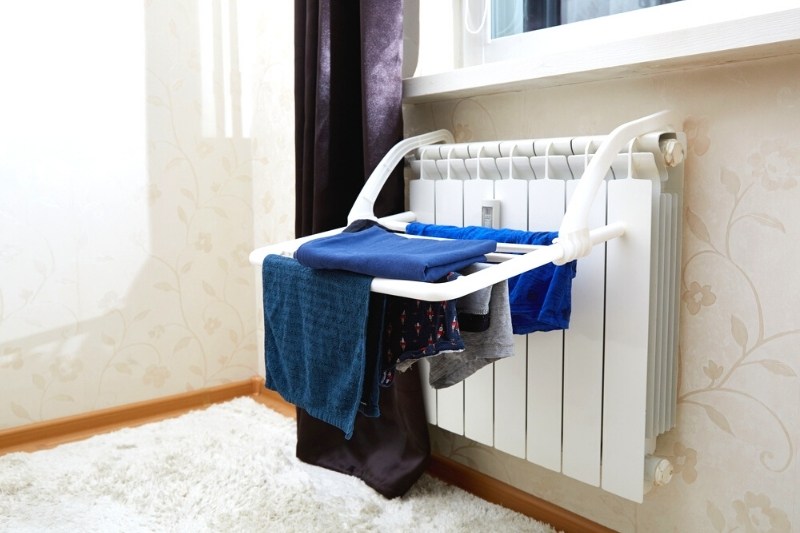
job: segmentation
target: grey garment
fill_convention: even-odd
[[[467,313],[477,315],[485,315],[490,313],[491,287],[484,288],[459,298],[456,304],[458,314]],[[462,272],[468,274],[479,269],[469,268]]]
[[[441,350],[434,354],[426,356],[415,358],[407,359],[396,363],[395,368],[398,372],[404,372],[411,368],[414,364],[422,359],[432,360],[440,357],[446,354],[455,354],[462,353],[465,349],[459,349],[457,350]],[[463,336],[463,332],[461,335]]]
[[[429,358],[430,366],[429,382],[432,387],[438,389],[445,388],[460,382],[485,366],[500,359],[514,354],[514,345],[509,302],[508,285],[506,280],[494,285],[491,289],[491,299],[489,305],[491,320],[489,328],[482,332],[470,332],[462,331],[461,336],[465,346],[465,350],[458,353],[444,353],[435,357]]]
[[[490,305],[492,287],[487,287],[461,297],[456,302],[456,306],[458,317],[458,323],[460,332],[485,332],[489,327],[491,322]],[[481,269],[473,265],[461,272],[467,274],[474,272]]]

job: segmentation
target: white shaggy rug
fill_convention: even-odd
[[[480,499],[426,475],[402,498],[388,501],[357,479],[301,463],[294,456],[295,422],[244,396],[175,418],[110,433],[32,453],[12,453],[0,457],[0,531],[19,532],[248,532],[448,532],[484,531],[553,532],[550,527]]]

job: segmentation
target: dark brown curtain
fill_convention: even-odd
[[[295,0],[296,199],[296,233],[298,237],[346,225],[346,217],[365,180],[383,156],[402,136],[401,96],[402,34],[402,0]],[[419,374],[414,368],[397,377],[392,387],[381,390],[379,419],[358,415],[352,440],[345,440],[342,431],[314,418],[301,409],[297,410],[298,429],[297,457],[305,462],[358,477],[388,499],[404,494],[426,469],[430,452]],[[401,169],[397,169],[384,187],[375,205],[375,214],[380,217],[403,210],[403,183]]]
[[[295,54],[296,236],[303,236],[345,225],[347,213],[366,179],[386,152],[402,138],[401,85],[402,50],[402,0],[295,0]],[[399,168],[384,187],[376,203],[375,215],[382,216],[403,210],[403,181]]]

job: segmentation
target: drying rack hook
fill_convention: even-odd
[[[575,190],[559,230],[559,243],[563,246],[564,255],[553,263],[562,264],[587,255],[591,249],[588,226],[588,216],[591,205],[599,187],[617,154],[634,138],[669,126],[675,118],[670,111],[662,111],[621,125],[613,130],[599,147],[584,171],[583,176]]]
[[[412,150],[437,143],[454,143],[454,137],[450,131],[442,129],[402,140],[393,146],[381,160],[367,180],[355,201],[348,215],[348,224],[360,219],[368,219],[375,220],[374,209],[375,200],[392,172],[399,162]]]

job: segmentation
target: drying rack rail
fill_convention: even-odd
[[[562,264],[588,255],[594,246],[625,234],[625,222],[616,222],[591,229],[588,226],[589,211],[598,189],[615,159],[628,146],[628,158],[632,158],[632,148],[637,138],[653,132],[675,131],[671,125],[673,117],[669,111],[663,111],[621,125],[607,135],[589,160],[560,225],[558,239],[550,246],[528,248],[524,254],[517,253],[527,249],[523,246],[510,247],[498,246],[498,254],[491,254],[490,261],[498,261],[493,266],[448,282],[436,283],[380,278],[375,278],[370,286],[373,292],[430,301],[455,299],[551,262]],[[411,211],[377,219],[374,214],[374,202],[393,169],[406,155],[437,143],[454,144],[453,136],[448,130],[439,130],[400,141],[384,156],[363,187],[348,216],[348,223],[361,219],[377,220],[391,230],[403,232],[406,224],[417,220],[416,214]],[[306,242],[340,233],[344,228],[337,229],[258,248],[251,252],[249,259],[252,264],[261,265],[266,256],[272,254],[292,257],[299,246]],[[517,254],[503,256],[504,251]]]

